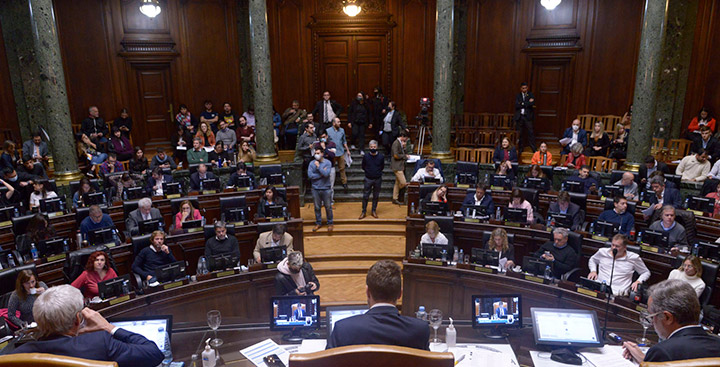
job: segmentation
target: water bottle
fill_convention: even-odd
[[[447,251],[444,249],[443,248],[441,255],[441,259],[444,263],[445,262],[447,261]]]
[[[459,253],[457,249],[455,249],[453,253],[453,257],[452,259],[453,263],[457,264],[459,256]]]
[[[106,203],[104,204],[108,203],[107,198],[105,193],[103,193],[102,197],[103,203]]]
[[[208,272],[207,261],[205,257],[203,256],[200,261],[201,261],[200,270],[199,268],[200,274],[207,274]]]
[[[692,250],[692,255],[697,257],[699,253],[699,244],[697,243],[695,243]]]
[[[118,233],[117,229],[113,228],[112,232],[113,234],[113,239],[116,244],[119,244],[120,242],[119,234]]]
[[[544,272],[544,278],[552,281],[553,277],[552,271],[549,265],[547,265]]]
[[[637,237],[637,243],[642,243],[642,231],[639,231]]]
[[[201,363],[197,354],[192,354],[190,367],[201,367]]]
[[[601,292],[603,293],[607,293],[608,291],[608,289],[607,284],[605,280],[603,280],[601,286]]]
[[[169,335],[166,331],[165,334],[165,346],[162,350],[164,357],[162,364],[163,366],[168,365],[172,362],[173,358],[172,357],[172,353],[170,339]]]
[[[415,214],[415,203],[413,202],[411,202],[411,206],[410,211],[411,214]]]
[[[67,239],[66,238],[63,242],[63,251],[64,253],[68,253],[70,249],[69,248],[69,244]]]
[[[487,173],[484,176],[483,184],[484,182],[484,184],[488,184],[489,180],[488,177],[489,177]]]
[[[458,263],[463,264],[464,264],[464,253],[463,249],[460,249],[458,259]]]
[[[76,235],[76,244],[78,249],[80,249],[82,246],[82,233],[80,232],[79,231]]]
[[[128,197],[127,190],[123,189],[122,196],[124,201],[128,201],[129,200]]]
[[[546,222],[546,226],[549,227],[553,227],[554,225],[554,223],[552,223],[552,216],[550,215],[549,214]]]
[[[12,254],[13,253],[9,253],[7,258],[9,267],[12,268],[16,267],[17,266],[14,258]]]
[[[689,209],[689,199],[690,201],[689,196],[687,199],[686,197],[683,208],[687,209],[688,207]]]
[[[495,219],[497,220],[501,220],[502,216],[502,212],[500,207],[497,207],[496,210]]]
[[[416,318],[421,319],[419,320],[427,321],[427,314],[424,306],[419,306],[418,310],[416,313]]]
[[[200,191],[203,191],[203,180],[200,180]]]
[[[124,295],[129,294],[130,292],[129,282],[128,280],[124,280],[122,284],[122,291]]]
[[[19,211],[17,207],[15,207],[14,210],[14,217],[18,217],[19,215]]]
[[[592,223],[590,223],[590,228],[589,230],[591,234],[592,234],[596,233],[594,231],[594,222]]]
[[[31,247],[30,249],[31,255],[33,260],[38,260],[39,257],[37,248],[36,247],[34,243],[31,243]]]

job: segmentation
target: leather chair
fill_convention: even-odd
[[[418,210],[422,207],[422,203],[425,201],[425,197],[435,191],[441,185],[433,184],[429,184],[427,185],[420,185],[419,187],[419,191],[418,195],[419,199],[417,205]]]
[[[76,210],[75,219],[78,226],[78,228],[81,222],[87,217],[89,216],[89,207],[84,207],[86,208],[77,208]],[[102,206],[101,209],[104,214],[108,214],[109,216],[109,212],[107,206]]]
[[[132,201],[124,201],[123,204],[123,214],[124,212],[123,220],[126,220],[128,217],[130,212],[137,209],[139,200],[134,200]]]
[[[448,245],[453,247],[454,243],[453,239],[454,227],[454,218],[451,216],[425,216],[425,224],[431,221],[435,221],[440,227],[440,231],[448,240]]]
[[[517,187],[517,188],[522,194],[523,198],[529,202],[533,207],[534,213],[538,213],[537,209],[539,202],[539,190],[531,188]]]
[[[281,221],[283,222],[261,222],[257,224],[257,232],[258,234],[266,232],[271,231],[276,224],[285,224],[287,227],[287,222]]]
[[[571,202],[574,203],[580,207],[580,209],[586,212],[587,210],[587,194],[568,192],[570,199]]]
[[[132,237],[131,241],[133,250],[133,258],[137,256],[140,252],[141,250],[150,245],[151,241],[150,240],[151,234],[147,234],[145,235]]]
[[[604,210],[610,210],[614,209],[614,199],[610,198],[606,198],[605,201],[604,206]],[[633,215],[634,216],[636,209],[637,203],[635,202],[628,201],[627,206],[627,212]]]
[[[611,185],[621,180],[622,179],[622,175],[628,171],[618,170],[612,170],[611,173],[610,181],[609,181]],[[634,174],[634,181],[639,181],[637,173],[630,172]]]
[[[690,246],[695,243],[697,236],[697,226],[696,221],[695,214],[689,211],[680,209],[676,209],[676,216],[675,220],[679,223],[685,228],[687,241]],[[647,223],[652,223],[656,221],[661,219],[662,210],[656,210],[653,214],[650,221]]]
[[[417,172],[420,168],[424,168],[427,164],[427,161],[433,160],[435,164],[435,168],[437,168],[443,178],[445,178],[441,162],[439,159],[420,159],[416,161],[415,165],[415,169],[413,173]],[[447,182],[446,178],[444,181]]]
[[[678,361],[656,362],[641,362],[639,367],[720,367],[720,358],[702,358],[698,359],[684,360]]]
[[[482,248],[485,248],[486,244],[490,241],[492,233],[492,231],[483,231],[482,240]],[[514,244],[514,234],[510,233],[511,234],[507,234],[509,244]]]
[[[699,299],[702,307],[706,305],[710,302],[718,273],[719,267],[720,269],[720,264],[707,262],[708,261],[701,261],[702,266],[703,270],[702,275],[702,279],[706,285],[705,289],[701,295]],[[684,263],[686,256],[682,255],[678,255],[675,259],[672,264],[673,268],[678,268]]]
[[[568,239],[567,246],[571,246],[575,250],[578,255],[578,259],[576,264],[574,268],[559,277],[563,280],[575,281],[579,280],[580,276],[582,256],[582,248],[583,236],[576,232],[568,231]]]
[[[63,275],[67,283],[71,283],[84,271],[89,257],[93,252],[102,251],[105,253],[108,264],[112,269],[116,270],[116,266],[113,258],[108,248],[103,245],[97,246],[82,248],[68,253],[63,265]]]
[[[171,211],[173,219],[173,224],[174,222],[175,214],[179,212],[181,204],[185,201],[190,201],[193,207],[198,210],[203,211],[203,210],[200,206],[199,201],[197,197],[193,198],[189,197],[183,197],[179,198],[171,199],[170,203],[171,205]]]
[[[441,353],[396,346],[369,344],[371,345],[357,345],[340,347],[312,353],[303,354],[295,353],[290,355],[289,367],[321,367],[332,366],[355,367],[366,367],[371,360],[373,365],[384,366],[443,367],[454,367],[454,358],[452,353],[448,352]]]
[[[118,363],[110,361],[100,361],[57,355],[41,353],[20,353],[0,356],[0,367],[24,367],[28,366],[41,367],[117,367]]]
[[[681,177],[680,175],[670,174],[665,174],[664,176],[667,182],[668,181],[672,182],[676,185],[675,187],[679,190],[681,186]]]
[[[15,283],[17,278],[17,274],[21,271],[26,270],[31,270],[35,274],[37,280],[37,273],[35,264],[30,264],[28,265],[24,265],[10,269],[0,272],[0,294],[7,295],[8,297],[3,296],[0,302],[0,308],[6,308],[10,293],[15,290]]]
[[[35,214],[27,215],[16,217],[11,218],[12,226],[12,230],[13,234],[18,235],[25,234],[27,231],[27,227],[29,222]]]
[[[72,196],[73,195],[79,190],[80,185],[80,181],[71,181],[69,184],[70,188],[70,192]],[[99,179],[90,179],[90,183],[92,188],[96,191],[100,191],[100,184],[101,180]]]

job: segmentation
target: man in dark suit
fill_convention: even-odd
[[[663,172],[663,174],[669,174],[670,171],[666,163],[662,162],[657,162],[652,155],[648,155],[645,159],[644,164],[640,165],[638,174],[636,178],[640,187],[639,189],[643,187],[642,185],[646,184],[650,177],[649,177],[653,172],[658,171]]]
[[[483,183],[478,183],[475,192],[469,192],[464,199],[462,205],[461,211],[464,213],[466,208],[469,206],[479,206],[484,207],[487,215],[493,215],[494,209],[494,205],[493,200],[491,195],[486,192],[486,187]]]
[[[163,174],[162,167],[154,167],[150,176],[147,181],[147,192],[154,196],[163,196],[163,190],[162,183],[170,183],[174,181],[171,175]]]
[[[22,345],[10,353],[47,353],[94,360],[117,362],[119,367],[153,367],[160,364],[164,356],[155,343],[140,335],[118,328],[111,324],[97,312],[83,306],[83,296],[79,290],[69,285],[60,285],[48,289],[41,294],[35,302],[33,309],[39,338]]]
[[[709,334],[699,325],[700,304],[694,289],[685,281],[677,279],[669,279],[654,285],[649,289],[648,307],[649,319],[658,335],[663,341],[653,346],[644,355],[634,342],[623,342],[624,356],[628,359],[632,358],[637,362],[661,362],[716,357],[720,355],[720,338],[715,335]]]
[[[518,155],[521,155],[523,150],[524,140],[527,140],[533,152],[536,150],[534,131],[533,129],[535,101],[533,93],[529,92],[529,88],[526,82],[521,83],[520,93],[517,94],[515,98],[514,113],[513,122],[514,120],[518,131]]]
[[[226,185],[228,187],[235,187],[241,184],[241,179],[242,181],[244,177],[248,177],[250,180],[250,189],[254,188],[254,184],[255,180],[254,174],[250,172],[247,172],[247,168],[245,162],[239,162],[236,167],[236,171],[231,174]]]
[[[700,132],[700,136],[692,142],[690,149],[690,153],[698,154],[702,148],[706,152],[711,163],[715,163],[718,159],[718,155],[720,154],[720,142],[716,138],[712,136],[712,132],[709,127],[705,126],[701,126],[699,130]]]
[[[161,213],[158,209],[152,207],[152,202],[150,198],[143,198],[138,201],[138,208],[130,212],[125,220],[126,224],[126,229],[130,234],[131,236],[135,236],[139,235],[139,223],[147,220],[158,219],[162,222],[163,217]]]
[[[42,140],[41,134],[38,130],[37,132],[33,132],[32,139],[24,142],[22,147],[23,157],[23,161],[31,160],[37,163],[47,162],[49,152],[47,143]]]
[[[311,113],[318,116],[317,121],[317,136],[318,136],[332,125],[334,119],[340,115],[343,109],[342,105],[334,100],[331,100],[331,96],[329,91],[323,91],[323,99],[317,102],[312,112]]]
[[[658,176],[651,178],[650,183],[651,189],[656,195],[650,195],[649,202],[656,210],[660,210],[663,205],[671,205],[677,209],[681,209],[682,202],[679,190],[667,187],[663,177]]]
[[[99,117],[99,109],[95,106],[91,106],[88,111],[90,115],[81,122],[81,132],[89,137],[91,141],[97,144],[100,143],[108,143],[109,129],[103,118]]]
[[[563,214],[572,217],[572,225],[570,229],[573,231],[577,230],[582,224],[584,220],[584,216],[581,212],[580,206],[571,202],[571,199],[569,193],[565,191],[560,191],[557,196],[557,201],[553,202],[549,205],[548,214]]]
[[[201,184],[202,180],[209,179],[213,179],[217,178],[212,172],[208,172],[206,164],[198,164],[197,171],[191,174],[189,181],[190,181],[190,190],[195,191],[201,191]],[[219,187],[213,188],[218,190]]]
[[[392,260],[380,260],[369,269],[366,279],[366,293],[370,309],[364,314],[351,317],[338,321],[335,325],[327,345],[328,349],[342,346],[364,344],[379,344],[401,346],[429,350],[429,328],[426,322],[413,317],[401,316],[395,304],[401,295],[401,268]]]
[[[575,142],[580,143],[583,147],[587,146],[588,142],[587,137],[587,133],[584,129],[580,128],[580,119],[576,119],[572,121],[571,127],[567,128],[564,133],[562,138],[565,139],[570,137],[571,141],[564,145],[563,149],[561,153],[564,154],[570,154],[570,148]]]
[[[383,116],[380,129],[382,143],[386,150],[387,154],[391,154],[391,147],[395,140],[400,134],[403,131],[407,131],[407,127],[402,120],[401,115],[396,109],[396,104],[394,101],[390,101],[387,106],[387,111]]]

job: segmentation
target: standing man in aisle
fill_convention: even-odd
[[[330,186],[330,172],[333,164],[323,158],[323,148],[316,148],[314,151],[314,161],[309,163],[307,173],[311,183],[316,223],[313,232],[315,232],[320,228],[322,223],[321,208],[325,206],[328,228],[328,232],[332,232],[333,228],[333,216],[331,200],[332,190]]]
[[[521,155],[523,150],[524,140],[527,140],[533,152],[536,150],[533,126],[534,122],[534,114],[535,102],[534,95],[529,90],[527,82],[521,83],[520,93],[517,94],[515,100],[515,106],[514,119],[518,133],[518,155]]]
[[[312,112],[313,115],[319,116],[317,127],[317,132],[318,136],[324,131],[328,129],[332,126],[334,119],[340,115],[342,111],[342,106],[334,100],[331,100],[331,96],[329,91],[324,91],[322,100],[317,102]]]
[[[401,190],[404,190],[407,185],[405,174],[405,163],[408,158],[405,150],[408,137],[407,132],[403,131],[397,139],[393,142],[391,150],[391,167],[395,176],[395,182],[393,192],[393,203],[399,205],[403,205],[403,201],[399,200],[401,196]]]
[[[332,122],[333,123],[332,127],[326,130],[328,139],[329,141],[334,143],[336,147],[335,156],[340,177],[345,193],[348,193],[347,178],[345,170],[346,166],[346,161],[345,152],[349,150],[344,129],[341,126],[341,122],[339,118],[335,117]]]
[[[371,189],[373,194],[371,215],[375,218],[378,218],[376,211],[382,182],[382,175],[384,167],[384,155],[378,151],[378,144],[376,140],[371,140],[369,143],[369,153],[363,156],[362,168],[365,173],[363,195],[362,212],[359,218],[360,219],[366,218],[366,211]]]

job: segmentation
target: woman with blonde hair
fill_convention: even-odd
[[[420,243],[423,243],[441,245],[448,245],[448,240],[440,231],[439,225],[434,221],[430,221],[425,225],[426,233],[422,235]]]
[[[610,140],[607,133],[604,132],[604,127],[602,121],[595,121],[593,129],[588,140],[588,146],[585,152],[585,156],[606,156],[610,145]]]
[[[429,195],[429,201],[434,202],[440,202],[447,203],[447,186],[443,184],[443,185],[440,186],[430,194]]]
[[[202,141],[203,147],[207,146],[211,147],[215,145],[216,141],[215,135],[207,122],[201,122],[197,132],[195,136],[196,138],[200,138]]]
[[[706,286],[706,285],[702,278],[703,267],[699,258],[690,254],[683,262],[681,266],[677,269],[672,270],[667,279],[678,279],[686,282],[692,286],[698,297],[702,294]]]
[[[508,241],[508,236],[505,230],[501,228],[498,228],[493,230],[486,245],[486,249],[495,251],[499,253],[499,263],[505,269],[511,268],[515,266],[514,259],[514,245]]]

